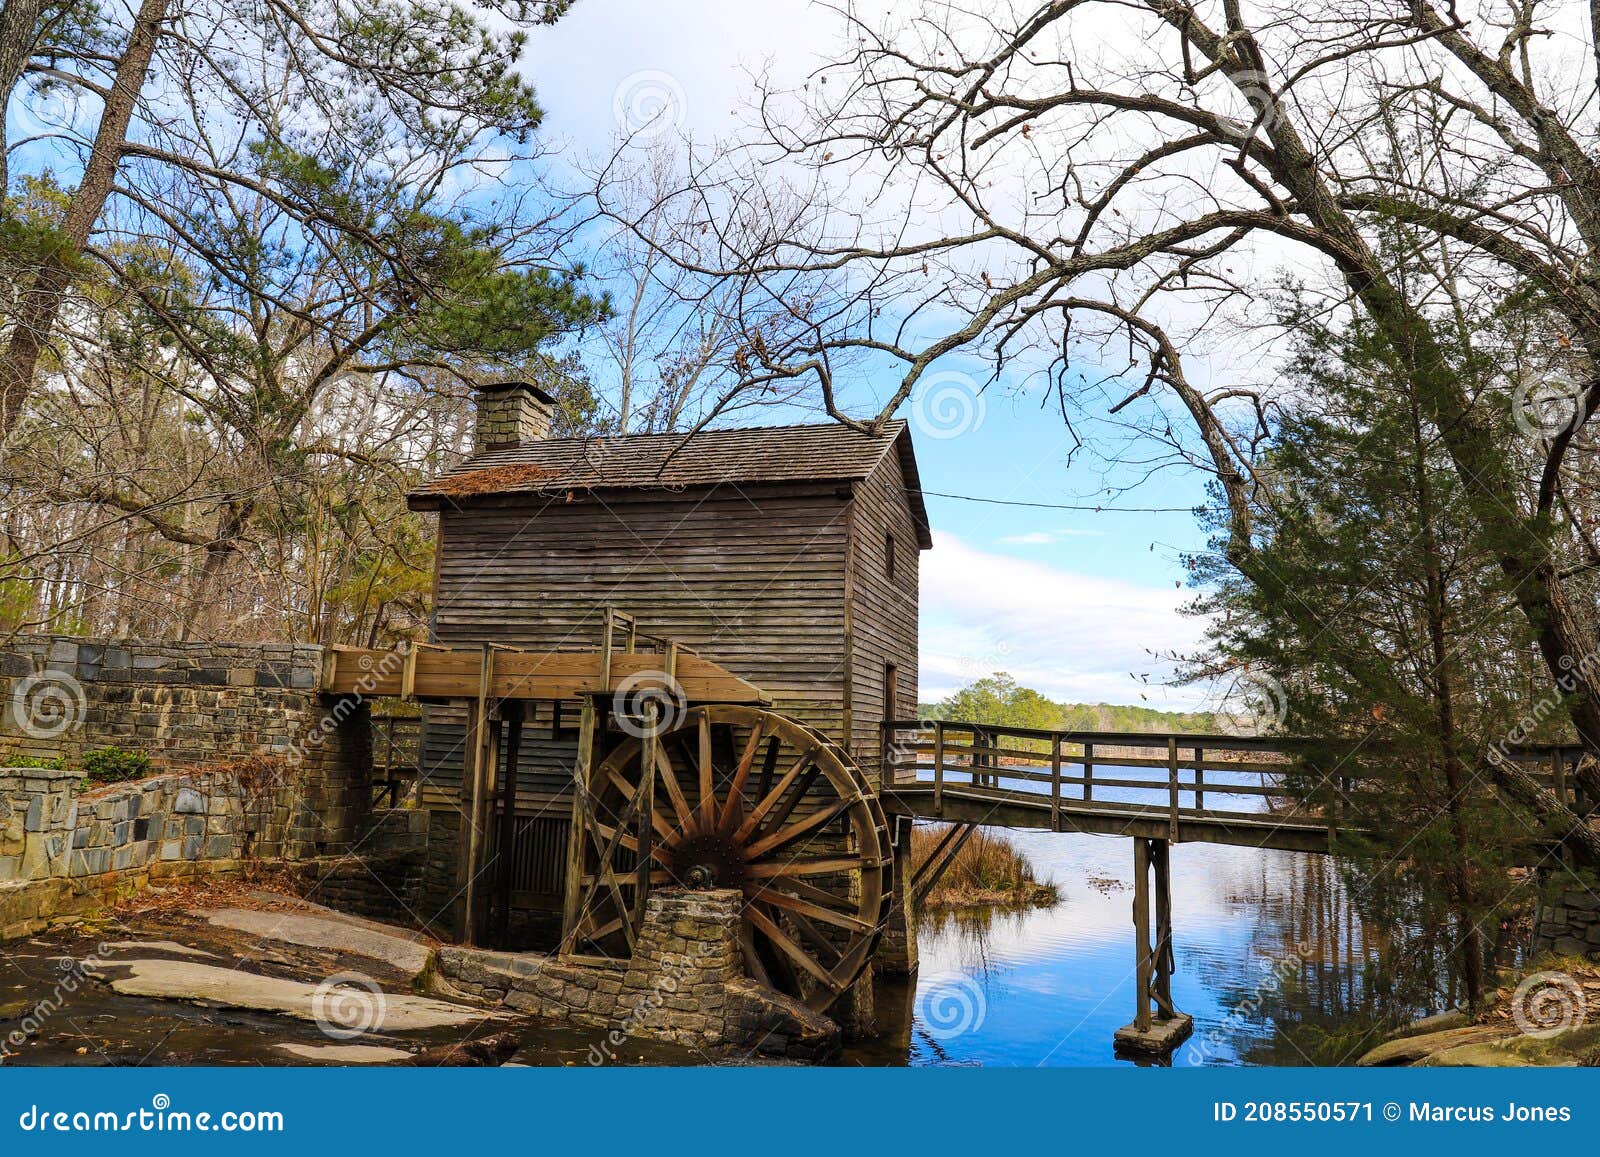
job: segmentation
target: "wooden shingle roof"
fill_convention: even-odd
[[[878,434],[867,434],[836,423],[738,429],[712,429],[693,434],[628,435],[608,438],[543,439],[477,455],[407,496],[412,510],[437,510],[447,506],[458,507],[485,496],[546,495],[575,490],[680,490],[726,485],[793,482],[859,481],[866,478],[890,452],[898,455],[923,547],[929,546],[927,517],[907,424],[899,420],[887,422]]]

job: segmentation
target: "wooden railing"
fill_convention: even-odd
[[[946,789],[1002,796],[1048,808],[1054,829],[1063,810],[1129,810],[1166,815],[1174,839],[1180,818],[1289,821],[1335,827],[1355,819],[1347,814],[1353,781],[1336,756],[1327,772],[1333,788],[1326,807],[1308,807],[1285,788],[1284,776],[1313,755],[1327,756],[1330,744],[1296,738],[1180,733],[1053,731],[948,721],[896,720],[883,725],[882,790],[913,787],[932,791],[933,812],[942,816]],[[1571,804],[1583,804],[1569,770],[1581,751],[1574,745],[1524,745],[1506,750],[1535,780]],[[1260,797],[1263,808],[1227,807],[1232,800]]]
[[[414,798],[419,788],[424,721],[421,717],[374,713],[371,717],[373,806],[398,807],[403,799]]]

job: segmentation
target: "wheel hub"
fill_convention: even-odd
[[[696,890],[707,890],[739,886],[743,883],[746,864],[737,847],[727,837],[714,836],[691,836],[677,849],[670,869],[673,875],[684,887]]]

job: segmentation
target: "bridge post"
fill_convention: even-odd
[[[911,859],[911,847],[914,822],[910,816],[897,816],[890,819],[892,842],[892,898],[882,937],[874,956],[874,967],[879,974],[898,976],[915,976],[918,963],[913,885],[914,871]]]
[[[1133,918],[1135,933],[1136,1001],[1134,1021],[1115,1032],[1115,1044],[1125,1051],[1164,1056],[1190,1035],[1193,1025],[1192,1018],[1174,1008],[1170,983],[1175,970],[1170,867],[1170,841],[1135,836]]]

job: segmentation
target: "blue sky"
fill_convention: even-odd
[[[1180,708],[1205,702],[1204,690],[1161,688],[1162,667],[1148,653],[1194,647],[1202,625],[1177,611],[1194,593],[1177,587],[1184,574],[1179,555],[1202,546],[1204,538],[1190,513],[1082,513],[928,498],[937,547],[923,557],[921,692],[930,698],[999,668],[1056,697]],[[797,84],[832,49],[837,17],[802,0],[764,0],[760,4],[702,0],[581,0],[558,25],[534,33],[528,65],[547,112],[546,138],[563,152],[603,155],[616,131],[616,100],[642,74],[676,89],[681,129],[703,142],[738,127],[751,72],[769,70],[777,84]],[[1108,466],[1091,454],[1068,466],[1069,437],[1058,411],[1040,408],[1038,396],[1013,397],[1004,381],[992,385],[953,423],[921,422],[915,407],[909,407],[925,489],[1023,502],[1076,504],[1102,497],[1109,505],[1190,509],[1204,498],[1204,479],[1192,471],[1162,471],[1130,493],[1106,497],[1103,488],[1121,486],[1143,474],[1135,467]],[[864,393],[881,396],[887,383],[864,383]]]

